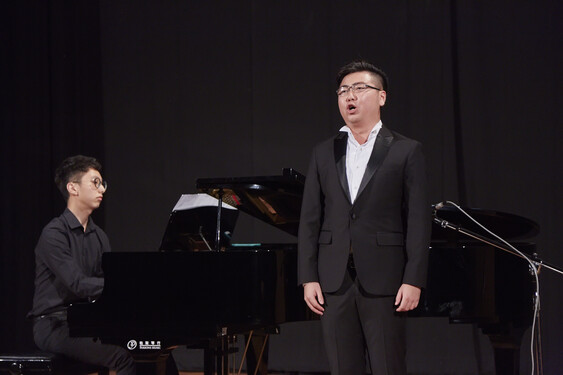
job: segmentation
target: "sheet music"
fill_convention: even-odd
[[[187,210],[200,207],[218,207],[218,199],[204,193],[199,193],[197,194],[182,194],[180,198],[174,207],[173,211]],[[237,210],[236,208],[222,201],[222,207],[228,209]]]

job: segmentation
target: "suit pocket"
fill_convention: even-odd
[[[318,242],[320,244],[327,245],[332,243],[332,232],[330,231],[322,230],[319,235]]]
[[[377,235],[377,244],[381,246],[403,246],[404,242],[403,233],[383,232],[379,232],[375,235]]]

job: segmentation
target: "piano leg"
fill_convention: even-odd
[[[229,375],[229,342],[227,336],[223,336],[218,339],[217,358],[217,375]]]
[[[204,375],[229,375],[229,355],[233,353],[235,349],[231,349],[231,336],[224,336],[214,339],[206,340],[205,346],[203,347],[204,351]]]
[[[140,359],[136,359],[137,375],[178,375],[178,370],[175,362],[169,350],[160,354],[155,358]]]
[[[496,373],[498,375],[519,375],[519,356],[514,348],[494,348],[495,365]]]
[[[214,349],[213,349],[209,347],[205,347],[204,350],[204,375],[214,375],[215,369],[215,356]]]
[[[510,338],[492,335],[488,335],[492,345],[493,346],[495,362],[496,375],[518,375],[520,372],[520,352],[521,336],[519,340],[515,337]]]

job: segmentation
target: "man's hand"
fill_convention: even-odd
[[[420,299],[421,289],[415,286],[407,284],[402,284],[398,291],[395,301],[395,306],[399,305],[396,311],[399,312],[404,312],[412,310],[417,307]]]
[[[319,282],[311,282],[303,284],[304,290],[304,299],[310,309],[315,313],[319,315],[323,315],[324,309],[323,305],[324,301],[321,288]]]

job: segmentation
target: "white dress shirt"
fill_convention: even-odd
[[[366,142],[360,145],[355,138],[349,127],[343,126],[340,130],[348,133],[348,137],[346,155],[346,174],[351,197],[351,203],[355,201],[359,188],[369,160],[371,156],[377,135],[382,126],[382,122],[380,120],[371,131]]]

